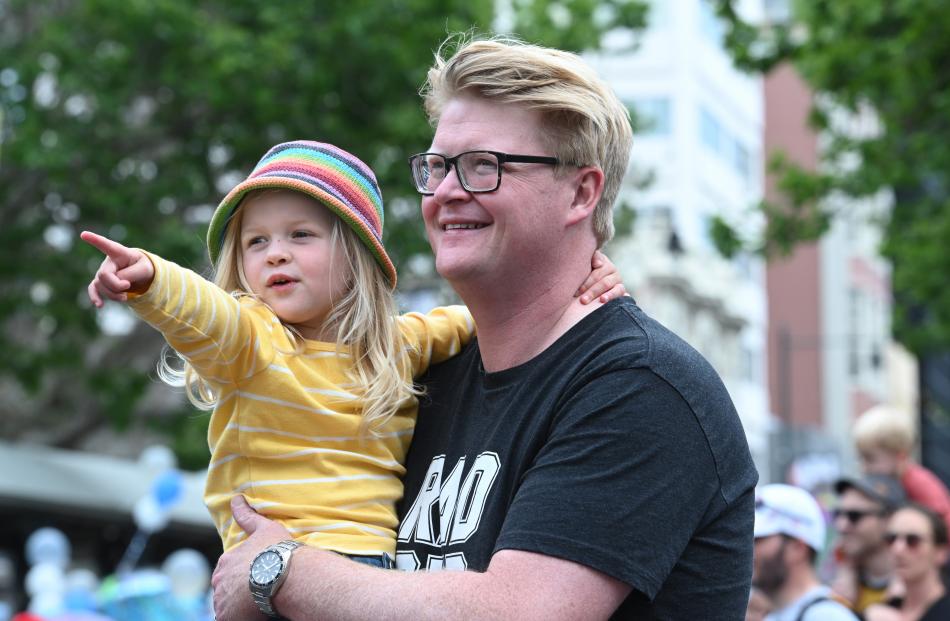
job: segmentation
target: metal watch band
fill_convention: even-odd
[[[261,553],[268,551],[278,552],[286,561],[282,570],[282,574],[265,590],[251,581],[250,588],[252,598],[260,610],[270,618],[276,621],[288,621],[277,612],[273,605],[272,598],[276,593],[282,583],[289,565],[289,555],[293,550],[303,545],[293,540],[285,540],[267,547]]]

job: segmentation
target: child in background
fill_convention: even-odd
[[[878,405],[860,414],[853,427],[853,435],[863,470],[867,473],[891,476],[899,480],[909,500],[925,506],[939,514],[950,527],[950,493],[945,485],[932,471],[912,460],[911,453],[916,438],[911,418],[886,405]]]
[[[386,567],[395,547],[396,502],[402,495],[403,462],[414,428],[418,391],[412,379],[431,364],[453,356],[471,339],[474,328],[469,312],[461,305],[396,316],[393,295],[397,273],[382,244],[383,202],[373,171],[360,160],[333,145],[297,140],[270,148],[249,176],[223,199],[211,219],[206,240],[214,267],[214,283],[157,256],[85,231],[80,237],[107,255],[87,290],[94,305],[101,308],[104,298],[123,302],[163,335],[185,364],[177,371],[164,363],[159,372],[168,383],[184,383],[190,400],[201,408],[212,409],[209,431],[211,454],[205,499],[227,550],[246,537],[231,517],[229,498],[241,493],[258,512],[283,524],[297,540]],[[601,302],[623,293],[622,285],[613,286],[614,267],[597,252],[582,303],[600,296]]]

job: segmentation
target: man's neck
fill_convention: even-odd
[[[803,568],[800,570],[790,572],[787,581],[775,598],[775,602],[778,608],[783,608],[795,602],[810,591],[821,584],[817,579],[812,570]]]
[[[530,285],[522,282],[516,287],[473,285],[469,286],[457,285],[456,290],[468,306],[478,327],[479,348],[484,368],[490,372],[500,371],[526,362],[544,351],[579,321],[602,305],[597,301],[583,306],[573,294],[589,272],[588,268],[582,274],[580,269],[571,270],[577,274],[564,270],[559,277],[550,277],[547,282]]]
[[[866,556],[860,564],[859,579],[866,584],[870,586],[887,582],[891,576],[893,571],[893,562],[891,554],[887,548],[883,547],[872,552]]]

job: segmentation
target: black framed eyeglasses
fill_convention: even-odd
[[[838,508],[833,510],[832,514],[834,519],[837,519],[843,517],[851,524],[856,524],[861,521],[864,517],[871,516],[880,517],[884,515],[883,511],[869,510],[847,510]]]
[[[547,156],[517,155],[485,150],[476,150],[461,153],[451,158],[438,153],[421,153],[413,155],[408,159],[415,188],[423,195],[432,195],[453,167],[462,186],[467,192],[482,193],[495,191],[500,185],[502,174],[502,165],[507,162],[555,165],[559,163],[558,158]]]

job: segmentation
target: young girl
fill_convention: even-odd
[[[107,255],[87,291],[96,307],[102,307],[104,298],[123,302],[162,334],[186,364],[179,374],[166,366],[159,373],[169,384],[184,379],[191,401],[212,412],[209,431],[211,458],[204,498],[227,550],[246,536],[232,520],[229,499],[241,493],[258,512],[282,523],[298,541],[355,557],[393,556],[397,523],[395,504],[402,494],[403,463],[415,423],[417,389],[412,378],[434,363],[455,355],[470,339],[475,328],[465,307],[454,306],[396,316],[392,293],[397,273],[382,244],[383,202],[373,171],[360,160],[335,146],[308,141],[279,144],[268,151],[249,176],[222,200],[211,220],[206,241],[214,268],[214,283],[157,256],[85,231],[80,237]],[[585,283],[585,302],[611,288],[614,267],[598,253],[592,263],[601,265]],[[620,284],[600,297],[602,302],[623,292]]]

